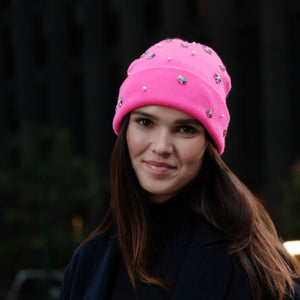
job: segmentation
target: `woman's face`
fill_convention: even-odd
[[[131,112],[126,138],[131,162],[141,187],[149,193],[151,202],[156,203],[161,203],[167,200],[176,194],[196,176],[200,170],[207,143],[205,136],[205,130],[199,121],[190,115],[182,111],[173,108],[155,105],[151,105],[138,108]]]

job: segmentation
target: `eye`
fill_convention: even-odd
[[[186,126],[184,125],[180,127],[179,126],[178,132],[183,133],[192,134],[197,132],[197,131],[194,127],[190,126]]]
[[[146,118],[140,118],[138,119],[137,120],[137,121],[140,125],[144,127],[148,127],[152,125],[152,121]]]

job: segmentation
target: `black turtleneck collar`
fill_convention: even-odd
[[[180,194],[160,204],[148,204],[147,206],[149,221],[150,239],[151,243],[152,253],[157,254],[163,250],[168,251],[176,251],[188,245],[192,238],[195,226],[199,217],[190,207],[187,199],[181,194]]]

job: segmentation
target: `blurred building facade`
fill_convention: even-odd
[[[280,223],[279,205],[281,201],[280,184],[290,167],[299,157],[300,142],[299,135],[300,128],[298,115],[300,108],[298,89],[298,71],[300,67],[300,1],[296,0],[151,0],[85,0],[27,0],[0,0],[0,132],[2,141],[20,128],[24,134],[22,140],[28,149],[28,155],[34,151],[34,145],[30,145],[30,132],[26,129],[28,124],[45,125],[69,129],[74,138],[78,151],[92,159],[104,176],[108,174],[108,163],[114,139],[111,124],[119,86],[126,75],[126,69],[130,61],[140,55],[151,44],[165,38],[177,37],[210,45],[219,53],[232,77],[233,88],[228,99],[228,104],[232,117],[227,140],[227,147],[223,157],[235,173],[261,197],[271,214]],[[26,150],[21,160],[26,162],[27,157]]]

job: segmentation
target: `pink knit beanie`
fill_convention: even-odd
[[[226,103],[226,98],[231,88],[231,81],[226,69],[221,60],[214,50],[206,46],[199,43],[190,43],[177,38],[162,41],[152,46],[138,59],[132,62],[128,69],[128,76],[123,83],[120,88],[116,111],[113,121],[113,128],[117,136],[124,116],[133,110],[139,107],[149,105],[160,105],[172,107],[184,111],[199,120],[208,132],[215,143],[219,154],[223,153],[225,145],[225,139],[230,118]]]

